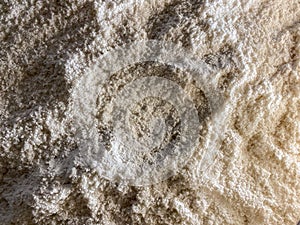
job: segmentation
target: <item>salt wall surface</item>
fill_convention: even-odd
[[[171,224],[296,224],[300,219],[300,67],[300,2],[296,0],[259,0],[246,1],[242,0],[124,1],[49,1],[4,1],[0,5],[0,224]],[[102,62],[108,62],[108,70],[103,69]]]

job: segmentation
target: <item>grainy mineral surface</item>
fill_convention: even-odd
[[[30,0],[26,1],[2,0],[0,4],[0,224],[171,224],[296,224],[300,219],[300,0],[177,0],[140,0],[91,1],[81,0],[72,1]],[[176,44],[189,51],[191,55],[200,59],[211,74],[210,78],[215,84],[215,90],[222,98],[223,110],[213,110],[206,95],[191,82],[180,78],[185,72],[159,64],[144,62],[125,68],[112,76],[105,92],[97,100],[97,118],[101,121],[102,115],[112,115],[114,108],[104,114],[102,106],[109,102],[115,92],[134,78],[147,74],[163,77],[167,74],[191,96],[203,124],[201,136],[204,142],[213,137],[205,134],[213,131],[219,121],[219,136],[212,155],[201,141],[187,162],[174,176],[152,185],[132,186],[114,179],[106,179],[96,168],[81,162],[85,156],[78,135],[78,124],[85,123],[86,118],[76,110],[76,101],[81,98],[81,92],[96,84],[91,79],[86,83],[81,83],[89,68],[103,56],[114,50],[118,46],[149,39]],[[134,137],[148,144],[153,140],[145,134],[160,130],[169,128],[174,141],[181,132],[177,125],[180,118],[173,105],[156,98],[149,97],[135,106],[129,119]],[[98,124],[99,135],[110,149],[112,144],[108,122]],[[165,128],[158,119],[148,127],[153,115],[167,120]],[[203,157],[209,168],[203,169]],[[149,155],[145,154],[142,159],[149,160]],[[161,138],[162,143],[170,140]]]

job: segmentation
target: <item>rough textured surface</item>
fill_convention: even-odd
[[[233,1],[218,0],[150,1],[31,1],[4,1],[0,3],[0,192],[0,224],[296,224],[300,217],[300,70],[300,4],[299,0]],[[223,130],[224,138],[213,165],[207,174],[198,172],[202,152],[197,150],[186,166],[174,177],[155,185],[144,187],[129,187],[110,182],[102,178],[94,171],[80,165],[76,159],[77,144],[74,138],[75,132],[68,109],[72,101],[70,94],[75,83],[98,57],[119,45],[142,39],[154,39],[179,43],[199,57],[214,71],[213,75],[231,110],[228,122]]]

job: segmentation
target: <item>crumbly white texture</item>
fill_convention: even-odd
[[[5,224],[296,224],[300,217],[300,114],[300,78],[299,74],[300,30],[300,2],[296,0],[238,1],[85,1],[78,0],[55,3],[48,1],[1,1],[0,6],[0,85],[0,223]],[[129,187],[111,183],[98,175],[76,163],[77,154],[71,117],[68,108],[71,103],[69,92],[76,81],[94,61],[97,57],[118,45],[147,38],[177,42],[191,50],[214,68],[231,112],[229,120],[224,131],[225,136],[212,169],[209,173],[199,173],[201,152],[196,152],[185,168],[176,176],[164,182],[148,187]]]

